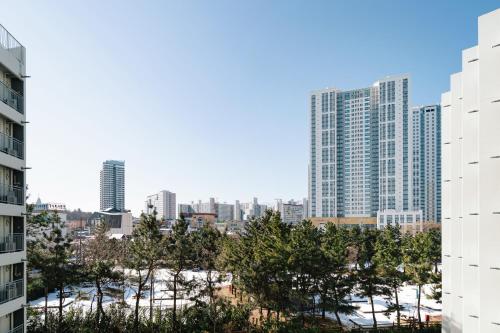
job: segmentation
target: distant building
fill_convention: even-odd
[[[281,218],[284,223],[293,225],[298,224],[304,219],[304,207],[303,203],[299,203],[293,200],[288,201],[287,203],[282,203],[284,202],[280,199],[277,200],[276,209],[279,213],[280,211]]]
[[[377,221],[376,217],[311,217],[310,219],[313,225],[321,229],[324,229],[328,223],[334,223],[337,227],[352,228],[357,226],[361,228],[371,229],[375,229],[377,226]]]
[[[65,224],[66,229],[69,234],[72,234],[76,232],[82,231],[86,229],[86,220],[68,220]]]
[[[431,105],[429,106],[417,107],[412,109],[413,135],[413,208],[423,210],[423,220],[428,222],[441,223],[441,109],[440,105]]]
[[[248,203],[240,203],[241,215],[243,220],[248,220],[251,218],[256,218],[264,216],[265,212],[268,208],[267,205],[261,204],[258,203],[258,199],[253,197],[253,201]]]
[[[40,198],[38,198],[34,206],[34,211],[38,212],[47,211],[52,212],[50,211],[67,212],[66,205],[62,203],[56,203],[52,202],[46,203],[42,203]]]
[[[100,210],[104,211],[108,209],[114,209],[120,211],[125,211],[125,161],[108,160],[103,163],[100,173]]]
[[[104,211],[95,213],[88,219],[88,224],[93,230],[98,224],[102,223],[106,224],[108,230],[107,234],[116,238],[122,238],[121,236],[128,237],[132,235],[133,229],[133,218],[132,213],[128,212],[120,211],[116,209],[109,209]],[[122,235],[117,237],[116,235]]]
[[[226,233],[229,235],[240,234],[244,233],[248,221],[239,221],[231,220],[233,221],[217,222],[214,227],[222,233]]]
[[[193,205],[187,204],[179,204],[178,206],[178,210],[179,218],[184,215],[184,216],[187,214],[191,214],[195,212],[192,206]]]
[[[193,202],[190,204],[183,204],[179,205],[179,212],[185,215],[191,213],[208,213],[217,215],[217,221],[224,221],[233,220],[235,213],[234,209],[234,205],[225,203],[220,203],[215,200],[215,198],[209,198],[209,202],[202,202],[201,200],[195,203]]]
[[[145,214],[151,214],[155,211],[158,213],[157,218],[167,220],[174,220],[176,217],[176,194],[165,190],[163,190],[155,194],[148,196],[145,202]]]
[[[304,219],[308,219],[310,217],[309,212],[309,202],[307,198],[305,198],[302,200],[303,212],[303,217]]]
[[[377,211],[394,210],[399,212],[412,211],[412,145],[410,113],[409,107],[410,103],[411,80],[407,74],[382,78],[370,87],[346,91],[330,88],[313,91],[309,98],[310,122],[309,204],[308,216],[315,217],[376,217]]]
[[[62,224],[62,236],[66,236],[69,231],[67,225],[66,226],[67,220],[67,212],[66,205],[62,203],[57,203],[53,202],[43,203],[40,198],[38,198],[33,208],[32,215],[38,215],[44,212],[48,212],[49,214],[54,213],[58,215],[60,220]]]
[[[212,226],[210,227],[215,227],[217,222],[217,218],[216,214],[212,213],[194,213],[190,214],[186,214],[184,217],[185,219],[189,224],[190,230],[195,230],[199,229],[205,225]]]
[[[233,219],[236,221],[242,221],[243,219],[240,202],[241,201],[237,200],[235,201],[234,210],[234,215]]]
[[[404,229],[412,230],[412,232],[420,232],[424,231],[424,222],[421,210],[400,212],[395,210],[386,210],[382,212],[381,211],[377,212],[377,228],[383,228],[389,225],[398,225]]]

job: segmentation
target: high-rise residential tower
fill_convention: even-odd
[[[420,208],[423,212],[423,220],[428,222],[441,223],[441,109],[440,105],[429,105],[431,106],[416,107],[412,109],[413,136],[413,207]]]
[[[107,160],[103,164],[100,174],[100,210],[103,211],[110,208],[122,211],[125,209],[125,161]]]
[[[442,95],[442,255],[443,333],[472,332],[492,333],[500,331],[500,148],[500,8],[478,18],[478,45],[462,51],[462,71],[451,75],[450,90]]]
[[[310,154],[309,177],[309,217],[375,217],[379,211],[403,212],[412,209],[411,177],[412,173],[411,148],[411,124],[408,106],[410,102],[410,81],[407,75],[385,77],[377,82],[371,87],[346,91],[330,88],[312,92],[310,99]]]
[[[148,196],[145,202],[145,214],[151,214],[156,211],[158,219],[170,220],[174,220],[176,217],[176,194],[165,190],[163,190],[155,194]]]
[[[25,48],[0,24],[0,292],[0,332],[26,332],[26,319],[24,307],[26,303],[26,268],[25,209],[25,170],[26,166],[25,157],[25,126],[26,122],[25,83]]]

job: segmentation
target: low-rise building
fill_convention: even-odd
[[[362,228],[366,228],[375,229],[377,226],[377,219],[374,217],[312,217],[310,219],[313,225],[319,228],[325,228],[328,223],[333,223],[340,227],[352,228],[358,226]]]
[[[293,200],[291,200],[285,203],[280,199],[278,199],[276,205],[276,210],[280,212],[281,218],[284,223],[294,225],[298,224],[306,218],[304,214],[304,206],[303,204]]]
[[[212,213],[189,213],[191,214],[186,214],[181,218],[183,218],[188,222],[189,226],[189,228],[191,231],[199,229],[205,225],[212,226],[210,227],[215,227],[215,226],[217,222],[217,215]]]
[[[109,209],[102,212],[97,212],[93,214],[89,219],[88,224],[91,229],[95,229],[96,226],[101,223],[105,223],[108,228],[108,232],[107,232],[110,236],[117,235],[122,235],[128,237],[132,235],[133,231],[133,218],[132,213],[120,211],[116,209]]]
[[[399,225],[403,232],[409,232],[413,233],[418,232],[424,232],[424,226],[423,215],[422,210],[408,211],[384,210],[386,211],[377,211],[377,228],[381,229],[389,225]]]

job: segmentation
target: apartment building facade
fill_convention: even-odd
[[[145,214],[151,214],[156,211],[158,219],[171,220],[175,220],[176,216],[176,194],[165,190],[163,190],[155,194],[147,196],[145,203]]]
[[[435,223],[441,223],[441,105],[430,105],[428,106],[416,107],[412,109],[412,119],[413,129],[412,133],[413,141],[413,207],[421,209],[424,221]]]
[[[26,327],[26,319],[24,307],[26,303],[26,265],[25,212],[25,167],[25,143],[26,105],[25,101],[26,55],[25,48],[0,24],[0,332],[19,333],[24,332]]]
[[[122,211],[125,210],[125,161],[108,160],[103,162],[102,168],[100,172],[100,210],[104,211],[108,209],[114,209]]]
[[[310,146],[308,215],[312,218],[344,217],[348,218],[376,217],[378,211],[397,216],[404,212],[413,210],[413,185],[412,136],[412,125],[409,107],[410,103],[411,82],[408,75],[388,76],[376,82],[370,87],[347,91],[331,88],[311,92],[310,100]]]
[[[500,332],[500,156],[500,9],[478,17],[478,45],[462,51],[462,71],[451,75],[449,91],[442,94],[442,237],[443,278],[442,282],[443,302],[443,332],[449,333],[464,332],[480,332],[487,333]]]

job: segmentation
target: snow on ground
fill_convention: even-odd
[[[371,310],[371,306],[368,302],[368,300],[352,296],[353,304],[359,307],[354,314],[348,316],[344,315],[340,315],[341,320],[344,325],[348,327],[353,327],[354,325],[350,320],[354,321],[356,324],[364,326],[373,326],[373,320]],[[400,312],[401,316],[412,317],[417,318],[417,287],[412,285],[408,285],[401,288],[398,294],[400,305],[405,308]],[[388,300],[377,295],[374,299],[375,316],[379,326],[387,325],[391,325],[397,321],[397,317],[396,312],[391,313],[388,318],[383,311],[387,310]],[[427,298],[426,294],[430,294],[431,290],[430,286],[425,286],[422,291],[421,302],[421,317],[424,322],[426,315],[434,316],[441,315],[442,306],[434,300]],[[334,313],[327,313],[328,317],[335,319]]]
[[[65,309],[74,308],[81,308],[84,312],[96,307],[96,291],[95,287],[79,286],[71,286],[65,289],[69,294],[64,300],[63,305]],[[153,306],[163,308],[169,308],[173,307],[173,293],[169,290],[172,279],[170,272],[165,269],[160,269],[155,272],[155,278],[153,298],[154,299]],[[124,296],[126,304],[133,308],[135,307],[135,286],[117,287],[117,289],[125,290]],[[186,271],[183,276],[188,280],[194,279],[198,281],[206,278],[206,272],[200,271]],[[179,307],[190,306],[193,302],[188,299],[191,295],[187,295],[182,291],[178,291],[178,295],[177,304]],[[144,292],[144,296],[139,300],[139,307],[149,307],[151,294],[148,283]],[[47,304],[49,308],[59,306],[58,292],[53,292],[48,295],[48,300]],[[121,295],[116,297],[103,296],[103,306],[106,307],[121,300]],[[42,297],[29,303],[32,308],[44,308],[46,299]],[[125,270],[126,275],[130,275],[131,271]],[[223,286],[230,282],[223,282]]]
[[[71,294],[64,299],[64,309],[80,308],[84,311],[95,309],[96,303],[95,299],[96,291],[94,287],[78,286],[72,286],[67,289]],[[173,307],[173,296],[167,284],[173,280],[167,269],[156,270],[155,276],[154,295],[154,306],[165,309]],[[354,305],[359,307],[353,315],[340,315],[343,324],[348,327],[355,326],[350,320],[361,326],[372,326],[373,322],[371,310],[371,306],[366,299],[353,295],[351,299]],[[401,312],[402,316],[417,318],[417,286],[408,285],[401,288],[398,294],[400,303],[404,308]],[[388,318],[383,312],[387,309],[388,302],[384,297],[376,296],[374,300],[375,315],[379,326],[390,325],[396,321],[396,312],[391,313]],[[430,286],[425,286],[422,291],[421,304],[421,311],[422,321],[428,315],[434,316],[441,314],[442,306],[426,296],[431,292]],[[131,308],[135,308],[135,292],[133,286],[125,286],[125,301]],[[198,279],[206,279],[206,272],[185,271],[184,275],[187,280]],[[187,295],[183,295],[181,290],[177,302],[178,307],[189,307],[192,303]],[[48,294],[48,306],[56,308],[60,304],[56,292]],[[145,308],[149,307],[150,297],[150,290],[144,290],[144,297],[140,299],[139,306]],[[43,308],[45,303],[44,297],[30,302],[30,306],[34,308]],[[121,297],[115,298],[104,296],[103,303],[104,307],[121,300]],[[336,319],[334,313],[327,313],[328,318]],[[130,275],[130,270],[125,272]],[[228,285],[227,281],[222,285]]]

